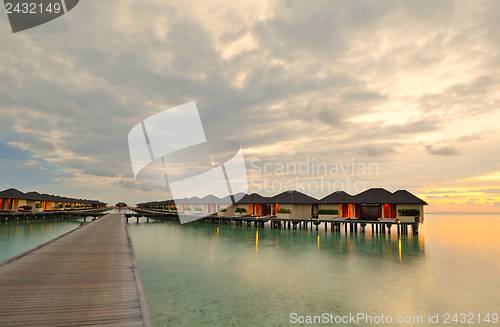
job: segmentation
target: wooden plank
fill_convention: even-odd
[[[138,272],[132,243],[123,214],[110,214],[89,223],[0,264],[0,326],[113,326],[122,327],[151,326],[151,322]]]

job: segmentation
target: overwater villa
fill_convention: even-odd
[[[224,214],[226,216],[234,216],[237,208],[244,209],[242,213],[246,214],[259,216],[260,215],[274,215],[275,211],[268,198],[256,193],[249,194],[251,195],[246,194],[234,205],[229,206]]]
[[[80,207],[104,208],[108,204],[95,200],[77,199],[73,198],[57,196],[58,195],[41,194],[37,192],[32,192],[24,193],[16,189],[12,188],[11,189],[0,191],[0,210],[11,211],[25,210],[36,212],[55,210],[79,208]]]
[[[343,218],[354,218],[359,217],[360,208],[359,203],[356,197],[352,196],[347,193],[343,191],[335,191],[318,201],[320,208],[319,212],[320,218],[325,219],[332,218],[333,215]]]
[[[399,190],[393,193],[382,188],[371,188],[354,196],[342,191],[336,191],[319,200],[295,190],[286,191],[271,197],[266,197],[256,193],[234,196],[240,199],[235,204],[227,205],[231,201],[228,197],[220,199],[212,195],[208,195],[201,199],[197,197],[172,200],[168,200],[180,206],[179,211],[187,213],[206,213],[210,214],[217,213],[221,216],[247,215],[252,216],[272,216],[285,219],[309,219],[314,218],[322,220],[329,220],[343,218],[366,220],[392,219],[404,222],[423,222],[424,216],[424,207],[428,203],[405,190]],[[158,201],[138,204],[142,208],[152,208],[163,202]]]
[[[280,218],[301,219],[309,219],[317,216],[318,200],[312,197],[298,191],[290,190],[281,193],[270,198],[270,201],[274,204],[276,211],[276,216]]]

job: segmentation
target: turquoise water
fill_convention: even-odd
[[[330,319],[360,313],[372,316],[372,322],[384,315],[384,319],[416,319],[407,325],[428,325],[429,314],[437,316],[440,325],[444,323],[445,313],[451,314],[448,321],[455,325],[462,325],[460,313],[467,313],[465,319],[478,325],[493,325],[493,313],[500,314],[500,242],[497,235],[500,225],[500,215],[428,215],[417,236],[409,235],[399,238],[394,231],[391,236],[372,235],[368,228],[365,234],[339,234],[317,230],[278,230],[241,226],[223,226],[195,223],[183,225],[177,223],[129,222],[129,228],[134,244],[138,265],[154,326],[292,326],[295,318],[327,314]],[[371,326],[370,320],[361,320],[347,325]],[[451,320],[456,312],[458,324]],[[487,313],[491,323],[483,322]],[[422,316],[422,323],[417,319],[412,316]]]
[[[57,219],[59,220],[46,219],[44,220],[31,220],[0,222],[0,262],[1,262],[26,251],[43,243],[51,239],[67,232],[79,226],[80,221]]]
[[[451,314],[448,320],[452,325],[472,325],[460,322],[460,313],[466,313],[466,320],[472,320],[476,326],[495,326],[493,313],[500,314],[500,241],[497,235],[500,225],[500,215],[428,215],[417,236],[409,235],[399,238],[395,231],[390,235],[372,235],[369,228],[366,233],[348,234],[320,230],[276,230],[243,226],[221,226],[195,223],[183,225],[170,222],[151,222],[130,220],[129,227],[141,276],[154,326],[290,326],[293,318],[328,315],[329,319],[361,313],[375,318],[422,317],[422,323],[409,323],[403,325],[428,325],[429,314],[438,315],[439,325],[443,325],[446,313]],[[39,221],[0,222],[0,262],[79,226],[80,221],[45,220]],[[356,323],[350,323],[340,325],[373,326],[362,319]],[[452,319],[455,313],[459,313],[456,324]],[[488,316],[490,323],[483,321]]]

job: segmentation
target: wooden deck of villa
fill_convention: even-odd
[[[12,221],[46,219],[77,219],[82,218],[86,221],[87,217],[95,218],[103,216],[105,209],[89,209],[83,210],[70,210],[48,211],[37,212],[27,211],[22,211],[4,210],[0,211],[0,221]]]
[[[408,234],[411,227],[411,233],[418,234],[418,230],[420,223],[414,222],[401,222],[396,219],[381,218],[368,220],[347,218],[319,219],[315,219],[311,218],[307,219],[283,218],[260,216],[243,215],[237,216],[220,216],[212,214],[193,222],[202,223],[231,224],[233,222],[237,225],[242,226],[245,222],[248,227],[252,225],[262,227],[269,222],[271,228],[306,229],[315,227],[317,231],[322,223],[325,230],[331,229],[332,232],[340,232],[342,228],[346,232],[365,232],[366,228],[371,228],[371,232],[379,234],[391,233],[392,228],[395,228],[398,234]],[[141,216],[146,218],[149,223],[149,219],[162,220],[178,220],[177,214],[171,213],[137,209],[132,209],[133,213],[126,214],[127,222],[129,218],[135,218],[138,223]]]
[[[137,268],[132,244],[123,214],[110,214],[80,227],[55,239],[0,264],[0,326],[152,326]]]

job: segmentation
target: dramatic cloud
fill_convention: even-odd
[[[365,177],[366,186],[425,190],[431,184],[491,173],[498,158],[496,149],[500,138],[494,131],[500,128],[500,38],[497,26],[500,19],[500,4],[488,0],[478,7],[474,2],[430,1],[347,2],[343,1],[250,1],[245,3],[196,1],[184,2],[111,0],[96,2],[83,2],[68,15],[27,32],[0,35],[0,139],[2,167],[11,167],[8,158],[20,167],[32,158],[41,158],[36,174],[58,182],[51,186],[54,193],[99,191],[111,203],[122,201],[134,203],[164,196],[164,191],[134,185],[126,135],[138,122],[162,110],[196,100],[207,137],[232,138],[241,144],[247,160],[260,159],[262,164],[282,162],[301,163],[309,157],[324,163],[376,160],[380,167],[380,175]],[[3,183],[11,185],[27,171],[11,174]],[[0,15],[0,29],[9,30],[7,15]],[[462,162],[442,168],[460,154]]]

